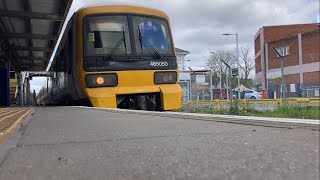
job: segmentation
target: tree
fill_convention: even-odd
[[[212,70],[213,80],[213,82],[219,82],[220,72],[221,71],[222,80],[224,81],[227,73],[228,69],[224,64],[222,61],[223,60],[228,64],[232,65],[233,64],[237,61],[234,61],[237,59],[233,58],[233,51],[228,51],[218,50],[214,52],[211,52],[211,54],[206,64],[206,66],[207,68]],[[221,82],[221,85],[223,85],[223,82]]]
[[[222,61],[223,59],[227,64],[231,64],[230,65],[236,62],[234,58],[233,57],[233,53],[232,51],[228,51],[218,50],[219,51],[212,52],[206,64],[207,68],[212,69],[213,73],[219,73],[221,69],[222,73],[222,74],[226,74],[224,73],[228,70],[227,68]]]
[[[236,49],[231,51],[219,50],[212,52],[208,60],[207,61],[206,66],[207,68],[212,70],[213,74],[212,73],[213,79],[213,84],[219,84],[214,82],[218,82],[220,81],[219,76],[220,78],[220,71],[221,69],[222,83],[221,81],[222,86],[226,78],[226,75],[228,70],[227,68],[222,61],[223,60],[227,63],[232,67],[237,67],[236,50]],[[254,71],[255,66],[255,62],[253,56],[252,51],[248,46],[244,46],[239,48],[239,58],[240,70],[239,74],[242,80],[241,81],[242,84],[246,84],[247,86],[251,86],[251,82],[250,80],[249,82],[249,77],[250,73]],[[237,87],[237,83],[233,85],[236,85],[233,87]]]
[[[248,80],[246,79],[248,79],[251,72],[254,71],[255,66],[255,62],[253,57],[252,50],[247,46],[242,46],[244,47],[240,47],[239,52],[239,58],[240,70],[239,74],[241,75],[242,79]],[[237,55],[236,52],[237,54],[236,48],[231,55],[234,60],[235,63],[237,63],[237,58],[236,60]]]
[[[247,46],[243,47],[241,47],[239,51],[239,55],[240,67],[242,69],[243,73],[244,79],[247,80],[251,72],[254,71],[255,66],[255,62],[252,53],[251,54],[252,50]]]

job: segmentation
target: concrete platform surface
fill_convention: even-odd
[[[156,115],[146,115],[130,113],[97,111],[93,109],[88,109],[72,107],[46,107],[35,109],[34,114],[27,126],[23,131],[18,143],[6,155],[0,165],[0,179],[319,179],[319,131],[304,129],[294,129],[256,126],[210,121],[206,121],[168,117],[160,117]]]

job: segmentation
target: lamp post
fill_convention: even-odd
[[[212,102],[213,100],[213,91],[212,78],[212,69],[210,69],[210,98]]]
[[[186,68],[186,63],[185,65],[186,62],[184,61],[190,62],[191,60],[190,59],[186,60],[185,61],[184,57],[182,57],[182,70],[186,70],[185,66]]]
[[[190,76],[190,79],[188,81],[189,87],[188,85],[189,99],[187,100],[192,101],[192,81]],[[189,59],[185,61],[190,62],[192,61]],[[190,69],[191,69],[189,66],[187,67]]]
[[[283,106],[286,106],[286,89],[284,75],[284,71],[283,56],[273,47],[271,47],[275,54],[279,56],[280,57],[281,69],[281,82],[282,94],[283,102]]]
[[[192,60],[188,59],[185,61],[190,62]],[[189,64],[191,63],[187,63]],[[183,70],[185,70],[184,68]],[[188,65],[188,67],[189,67],[189,66]]]
[[[222,56],[220,53],[220,62],[219,60],[220,64],[220,72],[219,70],[220,74],[220,78],[219,76],[220,80],[219,78],[220,82],[220,99],[222,99],[222,66],[221,59],[222,61]],[[228,88],[227,91],[228,93]],[[226,74],[227,76],[227,73]]]
[[[226,65],[229,70],[229,74],[230,86],[231,88],[231,66],[228,64],[222,59],[222,62]],[[232,107],[232,98],[233,100],[232,96],[233,98],[232,92],[231,90],[230,93],[230,107]],[[227,91],[228,93],[228,88]]]
[[[235,35],[236,37],[236,45],[237,51],[236,49],[237,53],[236,51],[237,55],[237,61],[238,77],[238,90],[237,88],[238,92],[238,99],[240,99],[240,89],[239,91],[240,85],[240,78],[239,74],[240,70],[239,57],[238,41],[238,33],[232,33],[234,34],[230,33],[224,33],[226,34],[221,34],[226,36]],[[231,81],[230,83],[230,88],[231,86]]]

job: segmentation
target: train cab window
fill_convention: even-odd
[[[167,22],[163,20],[155,18],[138,16],[134,16],[133,19],[133,24],[136,46],[137,50],[139,54],[147,54],[149,55],[154,53],[154,51],[155,51],[160,54],[171,54],[173,53],[172,48],[172,43]]]
[[[86,51],[86,55],[126,55],[131,53],[130,38],[129,32],[128,21],[127,16],[97,16],[93,17],[89,17],[85,19],[86,28],[85,26]]]

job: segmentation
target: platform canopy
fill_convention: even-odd
[[[0,0],[0,64],[10,60],[11,68],[16,71],[45,71],[47,65],[61,30],[68,11],[72,3],[72,0]]]

